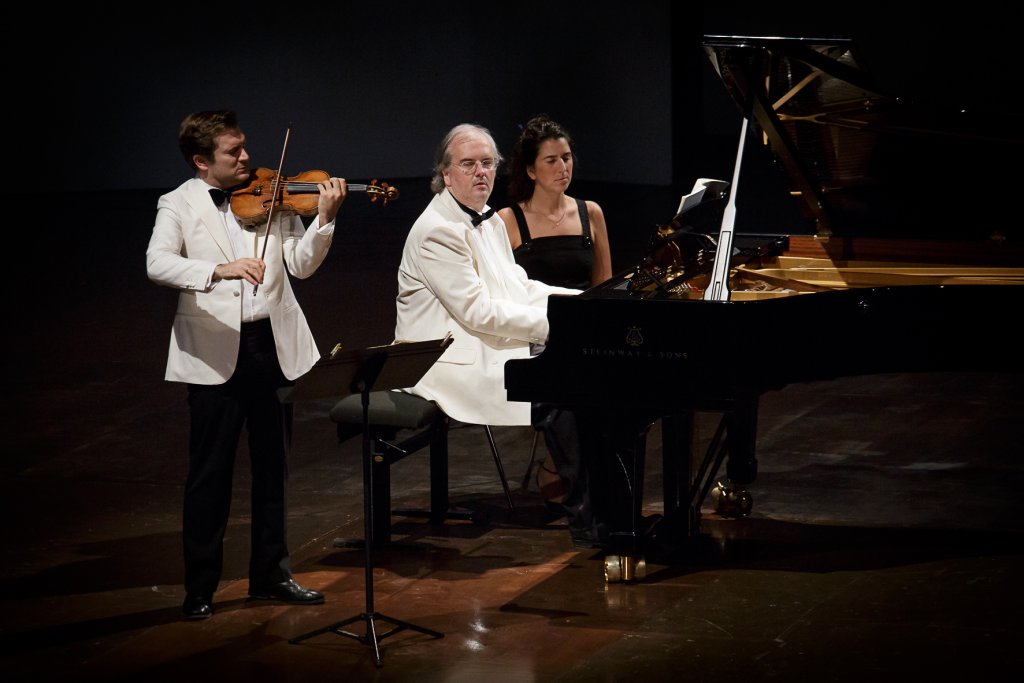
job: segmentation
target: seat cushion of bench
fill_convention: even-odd
[[[378,391],[369,393],[369,404],[368,419],[371,427],[384,427],[404,429],[417,429],[431,423],[441,415],[441,411],[433,401],[401,391]],[[331,420],[340,424],[362,424],[363,419],[362,398],[361,394],[353,394],[342,399],[333,406],[329,414]]]

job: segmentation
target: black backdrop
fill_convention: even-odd
[[[11,97],[7,108],[13,175],[32,182],[5,183],[5,192],[43,192],[58,177],[64,193],[172,188],[189,174],[174,144],[177,124],[188,111],[227,106],[240,112],[256,165],[276,167],[287,124],[294,124],[285,173],[317,168],[355,180],[427,177],[434,145],[451,125],[467,120],[487,126],[506,152],[524,120],[543,111],[563,122],[575,136],[579,154],[576,181],[603,184],[612,192],[630,193],[634,186],[671,188],[670,196],[688,189],[696,177],[731,177],[740,118],[699,47],[702,34],[786,35],[855,38],[882,87],[911,97],[980,109],[1015,109],[1021,80],[1013,11],[999,4],[940,13],[924,2],[823,8],[820,3],[766,4],[754,7],[641,0],[624,5],[577,1],[523,0],[472,7],[413,3],[337,3],[315,9],[285,7],[270,13],[254,7],[213,6],[195,10],[152,5],[145,14],[114,5],[78,7],[58,13],[31,9],[29,21],[8,28],[31,36],[30,48],[5,46]],[[755,219],[758,231],[785,230],[789,216],[763,201],[778,198],[783,186],[754,153],[748,167],[756,180],[742,184],[756,210],[738,215],[738,227]],[[670,203],[649,210],[666,221],[674,206]],[[644,215],[643,192],[629,205]],[[648,230],[646,215],[637,230]]]
[[[58,12],[31,8],[28,20],[8,27],[31,35],[28,48],[4,45],[8,76],[8,180],[3,186],[18,225],[45,226],[43,238],[61,239],[84,228],[95,241],[109,238],[104,226],[89,227],[112,193],[167,191],[190,175],[176,148],[176,125],[186,113],[200,108],[231,107],[240,113],[255,165],[276,167],[287,124],[294,125],[284,172],[320,169],[354,180],[386,179],[399,186],[408,202],[420,201],[436,143],[453,124],[467,120],[487,126],[506,153],[526,118],[545,111],[573,132],[579,157],[572,193],[599,201],[607,210],[616,269],[630,265],[655,224],[669,221],[680,196],[699,177],[731,178],[741,117],[699,47],[703,34],[853,37],[883,88],[920,100],[984,110],[1015,111],[1022,81],[1014,10],[996,4],[940,13],[924,2],[822,8],[820,3],[767,4],[754,7],[647,0],[612,5],[574,0],[522,0],[469,7],[406,2],[356,3],[281,8],[269,14],[255,7],[208,5],[200,9],[151,6],[144,17],[132,6],[88,5]],[[764,151],[748,144],[738,199],[737,230],[794,233],[795,209]],[[964,201],[1008,203],[1011,195],[998,185],[1000,168],[984,168],[975,173],[983,187]],[[944,201],[954,192],[967,196],[971,188],[936,187],[936,196]],[[149,216],[134,229],[147,233],[156,202],[144,195]],[[491,204],[505,204],[501,178]],[[404,201],[400,211],[421,209]]]
[[[565,123],[576,137],[580,159],[571,193],[601,202],[607,215],[615,270],[632,267],[656,223],[669,221],[681,195],[697,177],[731,178],[741,118],[699,48],[702,34],[846,37],[856,40],[876,77],[888,90],[948,104],[1015,112],[1021,80],[1016,16],[1000,4],[940,13],[924,2],[891,7],[823,7],[817,2],[734,7],[650,0],[607,6],[595,2],[522,0],[517,3],[451,7],[405,2],[288,7],[267,15],[258,6],[147,7],[143,18],[137,6],[93,5],[54,10],[30,7],[21,22],[8,22],[8,34],[24,32],[27,48],[10,39],[4,43],[8,166],[3,192],[8,213],[9,333],[3,336],[6,373],[29,388],[59,359],[88,350],[114,364],[135,363],[148,391],[158,391],[176,294],[146,281],[144,255],[159,195],[190,175],[176,148],[176,128],[183,115],[200,108],[232,107],[240,112],[256,165],[276,166],[287,123],[294,126],[285,173],[321,168],[353,180],[388,179],[401,189],[401,200],[383,209],[353,197],[343,208],[343,224],[321,273],[294,284],[321,348],[387,343],[393,334],[395,274],[405,233],[430,196],[426,180],[435,144],[454,123],[471,120],[489,127],[505,152],[526,118],[543,111]],[[794,212],[775,169],[748,143],[738,199],[737,230],[791,232]],[[1006,220],[1015,221],[1014,188],[1004,186],[1000,168],[978,168],[976,187],[936,187],[936,197],[1004,207]],[[504,203],[501,177],[492,204]]]

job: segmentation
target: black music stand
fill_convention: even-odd
[[[447,338],[421,342],[408,342],[335,353],[317,363],[285,399],[292,402],[334,396],[343,397],[356,392],[362,395],[363,421],[362,455],[364,504],[365,610],[356,615],[289,639],[291,644],[328,632],[349,637],[373,647],[377,668],[383,665],[378,642],[407,628],[437,638],[444,638],[442,633],[393,618],[375,611],[373,592],[373,568],[370,539],[372,532],[373,496],[371,440],[369,436],[369,397],[372,390],[382,391],[414,386],[452,342],[451,336]],[[366,622],[366,633],[362,635],[348,631],[343,627],[358,621]],[[387,621],[395,626],[381,635],[376,632],[375,621]]]

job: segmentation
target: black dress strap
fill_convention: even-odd
[[[580,219],[582,227],[582,232],[583,244],[587,246],[591,245],[592,241],[589,216],[585,201],[581,199],[576,199]]]
[[[522,244],[524,245],[529,243],[531,239],[524,213],[518,203],[519,202],[513,202],[510,207],[515,217],[517,222]]]

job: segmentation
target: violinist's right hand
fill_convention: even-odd
[[[213,281],[243,279],[253,285],[262,284],[266,265],[262,259],[254,258],[243,258],[224,264],[219,264],[214,268]]]

